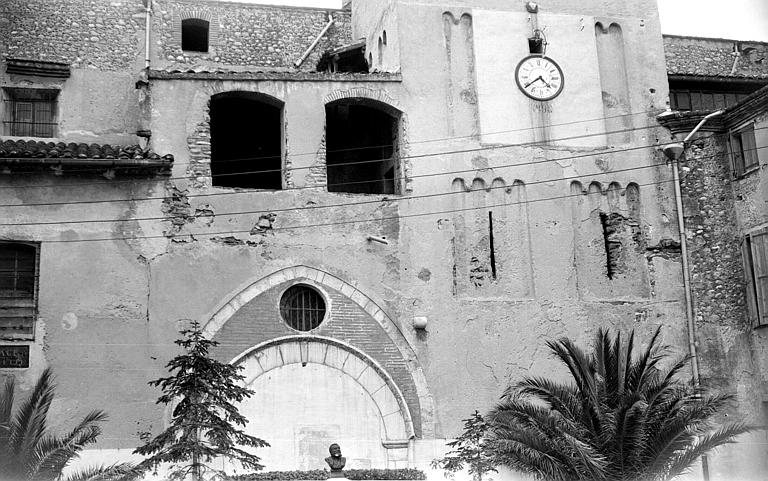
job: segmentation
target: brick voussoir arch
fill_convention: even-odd
[[[378,409],[383,422],[386,435],[385,441],[400,441],[414,438],[415,434],[412,418],[404,396],[390,375],[373,359],[362,351],[340,340],[321,336],[299,335],[291,335],[270,340],[248,349],[235,357],[229,364],[249,365],[246,371],[251,373],[245,381],[246,386],[262,375],[274,369],[293,364],[319,364],[338,370],[352,378],[370,397]]]
[[[345,90],[336,90],[325,96],[323,100],[324,105],[343,99],[366,99],[378,101],[402,113],[403,109],[399,102],[388,94],[385,90],[379,89],[374,89],[366,87],[355,87]]]
[[[426,377],[415,352],[398,325],[389,317],[376,301],[349,283],[330,273],[308,266],[301,265],[282,269],[255,281],[249,282],[232,292],[226,297],[227,301],[217,307],[209,317],[203,329],[203,334],[211,340],[227,321],[244,305],[265,291],[287,281],[306,279],[335,290],[343,294],[367,313],[381,326],[395,345],[406,363],[416,388],[421,417],[421,433],[423,437],[433,437],[435,433],[434,412],[434,401],[429,391]]]

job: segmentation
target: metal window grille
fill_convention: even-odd
[[[58,92],[54,90],[40,89],[6,89],[5,108],[5,117],[4,122],[6,135],[33,137],[55,137],[57,124],[56,119],[56,99]]]
[[[319,326],[322,322],[325,316],[326,309],[325,302],[321,294],[314,289],[306,285],[294,285],[286,290],[281,298],[280,307],[281,316],[291,328],[301,331],[309,331]]]
[[[17,243],[0,243],[0,338],[27,338],[32,336],[36,311],[37,250],[35,246]]]

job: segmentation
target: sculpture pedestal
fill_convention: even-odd
[[[331,479],[340,479],[345,480],[347,479],[345,475],[342,471],[331,471],[329,475],[330,480]]]

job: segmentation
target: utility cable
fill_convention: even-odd
[[[132,202],[160,200],[165,201],[171,199],[172,195],[163,196],[124,198],[112,199],[52,202],[34,202],[19,204],[0,204],[0,207],[11,208],[52,206]],[[593,152],[584,154],[523,162],[512,164],[505,164],[489,168],[489,170],[497,170],[569,160],[590,157],[597,155]],[[483,169],[473,168],[462,170],[413,175],[397,178],[397,180],[460,174],[476,172]],[[251,195],[264,192],[247,190],[248,191],[239,191],[217,192],[185,195],[186,198],[196,198],[215,197],[223,195]],[[603,155],[614,154],[651,148],[658,148],[679,142],[667,142],[669,143],[639,146],[613,150],[602,153]],[[323,189],[323,194],[328,186],[324,184],[317,186],[308,186],[273,192],[292,192],[307,189]],[[391,195],[390,200],[409,199],[415,197],[396,194],[372,194],[386,196]],[[359,181],[345,184],[368,183],[372,181]],[[356,205],[356,201],[345,205]],[[346,192],[328,192],[333,193],[343,194]],[[724,155],[732,157],[731,152]],[[765,147],[747,150],[758,150]],[[721,154],[715,154],[711,157],[715,157]]]
[[[493,167],[493,169],[500,169],[510,167],[518,167],[580,158],[591,157],[597,155],[605,155],[638,150],[661,147],[677,142],[670,142],[668,143],[637,146],[620,149],[607,150],[597,153],[593,152],[577,155],[538,160],[508,164]],[[80,204],[103,203],[130,201],[163,200],[168,198],[168,196],[154,197],[120,199],[58,202],[25,203],[23,204],[0,204],[0,207],[13,207]],[[217,192],[200,194],[190,194],[189,197],[203,197],[223,195],[246,194],[253,194],[254,190],[248,190],[244,191]],[[317,186],[307,186],[298,188],[284,189],[287,192],[309,188],[313,189],[318,188],[328,188],[325,184]],[[418,177],[424,177],[446,175],[450,175],[452,172],[437,172],[429,174],[420,174]],[[452,173],[458,173],[475,172],[482,169],[475,168],[459,171],[455,171]],[[398,180],[410,178],[416,178],[417,176],[408,176],[404,177],[399,177]],[[424,157],[431,155],[444,155],[442,154],[423,154]],[[11,188],[27,188],[24,186],[14,186]],[[105,185],[103,182],[98,185]]]
[[[586,120],[578,120],[554,124],[549,126],[559,126],[593,122],[621,117],[646,114],[661,111],[653,110],[631,113]],[[475,139],[476,135],[458,136],[439,139],[430,139],[421,141],[409,142],[409,145],[463,139]],[[231,159],[222,159],[216,163],[253,160],[276,159],[282,159],[282,155],[278,156],[266,156]],[[392,143],[387,145],[359,147],[344,149],[334,149],[325,152],[329,153],[345,152],[378,148],[392,147]],[[488,136],[536,129],[540,127],[527,127],[523,128],[482,134]],[[67,173],[88,172],[100,172],[107,166],[101,166],[87,169],[68,169]],[[297,168],[285,169],[286,168],[255,171],[253,173],[281,172],[289,170],[299,170],[312,167]],[[127,165],[116,167],[120,169],[147,169],[141,165]],[[317,155],[317,151],[304,153],[290,154],[291,158],[309,155]],[[371,161],[359,161],[361,162],[341,163],[333,164],[334,166],[353,165]],[[174,165],[197,165],[197,162],[174,162]],[[26,172],[17,171],[13,174],[39,174],[39,170]],[[568,140],[581,137],[576,136],[562,139],[553,139],[547,142],[562,140]],[[605,132],[586,135],[585,137],[607,134],[612,132]],[[173,178],[177,180],[195,178],[195,176],[187,176],[189,177]],[[238,172],[233,174],[218,174],[221,175],[240,175],[247,172]],[[617,133],[626,131],[639,130],[634,128],[615,132]],[[644,127],[643,129],[661,127],[657,125]],[[390,159],[382,159],[378,162],[386,161]],[[398,159],[410,158],[406,156]]]
[[[397,161],[457,154],[497,150],[518,147],[526,147],[547,146],[552,147],[552,143],[613,134],[624,133],[660,128],[657,124],[643,127],[631,128],[564,137],[542,141],[534,141],[512,144],[497,144],[443,152],[397,156]],[[272,169],[267,169],[254,171],[217,174],[217,176],[236,176],[252,173],[262,174],[271,173],[283,173],[318,168],[311,164],[310,166]],[[391,158],[377,159],[334,163],[325,165],[334,168],[344,166],[356,166],[390,161]],[[106,166],[84,169],[67,169],[67,173],[102,172]],[[132,169],[145,170],[146,166],[138,165],[117,166],[111,167],[117,169],[128,170]],[[40,171],[31,171],[25,172],[17,171],[14,175],[39,175]],[[194,179],[199,176],[191,175],[176,179]]]
[[[408,214],[370,219],[361,219],[340,221],[336,222],[272,227],[268,232],[327,227],[396,220],[434,215],[443,215],[462,212],[523,204],[529,204],[578,197],[588,194],[579,193],[528,200],[500,203],[456,209]],[[62,239],[42,240],[38,242],[47,243],[64,243],[87,242],[116,241],[126,241],[146,239],[177,239],[186,237],[196,241],[196,236],[206,236],[210,237],[226,235],[251,233],[252,229],[246,230],[236,230],[192,233],[182,234],[181,233],[168,235],[164,234],[140,236],[128,236],[82,239]],[[637,184],[638,187],[660,185],[674,182],[670,179],[661,181]]]
[[[349,203],[342,203],[322,205],[321,204],[304,206],[272,209],[214,213],[216,217],[247,215],[268,213],[291,212],[307,210],[353,207],[363,205],[385,203],[399,201],[407,201],[484,191],[510,188],[512,185],[491,186],[483,188],[415,195],[404,197],[397,197],[384,199],[372,199]],[[145,221],[170,221],[173,216],[157,216],[155,217],[134,217],[122,219],[93,219],[62,221],[16,222],[0,223],[0,226],[23,226],[46,225],[73,224],[102,223]],[[549,178],[525,183],[525,186],[547,183],[581,179],[585,175],[575,175],[569,177]],[[652,164],[644,166],[632,167],[610,171],[610,174],[641,170],[659,167],[665,164]],[[603,173],[597,175],[607,175]]]

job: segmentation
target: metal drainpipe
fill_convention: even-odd
[[[304,53],[299,60],[294,62],[295,67],[300,67],[316,46],[328,30],[334,23],[335,21],[333,18],[331,13],[329,11],[328,16],[328,22],[322,30]]]
[[[145,29],[145,63],[144,68],[148,71],[150,67],[150,58],[151,18],[152,12],[153,0],[144,0],[145,10],[146,8]]]
[[[686,306],[686,312],[689,350],[689,354],[691,358],[693,379],[695,388],[700,388],[700,375],[696,344],[696,329],[688,259],[687,241],[685,231],[685,225],[679,174],[679,159],[692,136],[712,117],[722,114],[723,109],[706,115],[685,138],[682,143],[682,147],[677,155],[672,159],[674,188],[681,249],[683,276]],[[704,481],[710,481],[708,461],[706,454],[701,456]]]

